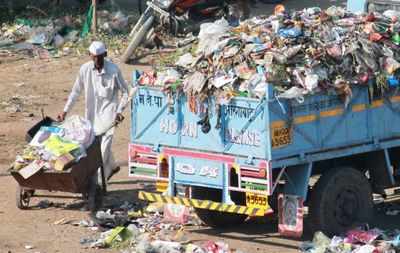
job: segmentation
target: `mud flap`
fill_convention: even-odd
[[[301,237],[303,232],[303,201],[302,197],[294,195],[288,195],[280,194],[278,198],[279,225],[278,226],[280,234],[284,236],[293,237]]]

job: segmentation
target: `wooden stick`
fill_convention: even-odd
[[[95,35],[97,31],[97,0],[92,0],[93,11],[92,20],[92,33]]]
[[[37,7],[28,5],[25,7],[28,9],[32,9],[38,11],[40,13],[44,16],[48,16],[48,14],[44,11]]]

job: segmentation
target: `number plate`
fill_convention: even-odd
[[[290,128],[282,127],[278,128],[273,128],[272,131],[272,148],[277,148],[289,145],[292,141],[291,130]]]
[[[268,197],[263,195],[259,195],[251,193],[246,193],[246,206],[249,207],[264,209],[269,209],[268,201]]]

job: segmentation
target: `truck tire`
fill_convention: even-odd
[[[369,222],[373,215],[373,203],[371,187],[366,177],[358,170],[348,167],[332,169],[321,176],[317,182],[311,194],[310,211],[311,221],[311,225],[315,231],[320,230],[330,236],[338,235],[346,231],[350,228],[358,224]]]
[[[214,228],[221,228],[239,225],[244,222],[247,217],[246,215],[236,214],[231,213],[214,211],[205,209],[197,209],[196,207],[195,211],[199,218],[207,225]],[[196,187],[192,187],[192,198],[196,199],[205,200],[209,200],[213,201],[220,202],[221,190]],[[239,205],[245,205],[245,194],[243,193],[233,192],[235,193],[231,194],[232,201]]]

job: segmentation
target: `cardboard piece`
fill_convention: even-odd
[[[58,157],[56,160],[54,164],[54,169],[58,171],[63,171],[65,169],[75,161],[75,160],[74,156],[69,153],[67,153],[63,155]]]
[[[35,160],[28,165],[18,171],[21,176],[25,179],[27,179],[29,178],[38,172],[42,169],[45,163],[45,162],[39,160]]]

